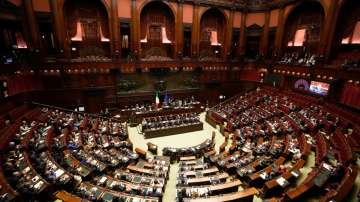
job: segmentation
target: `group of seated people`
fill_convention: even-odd
[[[171,128],[189,125],[193,125],[201,123],[199,116],[195,113],[187,113],[183,114],[180,114],[154,117],[144,118],[141,124],[142,129],[143,133],[149,130],[158,130],[166,128]]]
[[[316,66],[317,58],[315,54],[307,53],[309,52],[303,53],[294,52],[292,53],[285,53],[281,59],[278,63],[280,64],[293,65],[300,65],[308,67]]]
[[[30,119],[23,118],[15,123],[8,129],[15,132],[5,148],[3,148],[1,157],[3,177],[0,182],[2,186],[9,186],[13,193],[4,193],[1,200],[9,201],[13,199],[20,200],[44,200],[48,201],[57,199],[64,200],[71,198],[75,200],[80,198],[97,201],[116,201],[120,200],[141,201],[160,201],[166,184],[170,164],[168,159],[161,157],[150,158],[145,161],[139,159],[139,155],[132,151],[132,144],[128,138],[127,129],[125,125],[104,117],[92,116],[72,111],[62,110],[57,108],[37,106],[33,110],[42,116],[35,116]],[[8,185],[3,183],[7,181]]]
[[[165,103],[164,101],[160,107],[156,107],[156,103],[137,103],[133,105],[127,106],[123,107],[125,108],[120,109],[121,112],[127,112],[127,111],[136,113],[137,114],[141,114],[154,112],[158,112],[162,110],[175,109],[183,109],[194,108],[195,106],[200,104],[200,102],[195,100],[193,96],[189,98],[177,99],[171,99],[169,98]]]
[[[147,174],[158,177],[167,178],[168,176],[170,162],[170,158],[165,156],[155,156],[154,159],[150,159],[147,161],[140,160],[136,165],[131,164],[126,168],[133,172],[147,173]]]
[[[182,156],[190,156],[195,155],[200,156],[207,152],[212,150],[215,144],[214,139],[208,139],[206,140],[202,143],[198,145],[191,147],[180,148],[164,147],[163,150],[163,154],[164,156],[168,156],[172,159],[170,160],[177,160]]]
[[[176,194],[176,201],[182,202],[193,201],[238,201],[247,200],[251,201],[254,195],[258,194],[258,191],[252,187],[244,190],[239,190],[242,184],[240,180],[226,172],[222,170],[222,172],[216,165],[204,161],[207,159],[202,157],[198,158],[194,156],[188,156],[186,157],[180,158],[179,167],[179,171],[177,179]]]
[[[134,152],[125,125],[107,118],[49,108],[33,109],[40,111],[37,116],[30,119],[23,119],[11,124],[11,137],[0,155],[2,164],[0,168],[1,198],[10,198],[10,192],[4,192],[3,187],[11,187],[20,193],[24,199],[35,200],[63,199],[67,197],[97,201],[161,201],[169,175],[170,163],[179,160],[179,169],[177,177],[176,201],[219,201],[252,199],[255,194],[265,200],[277,201],[306,200],[315,195],[321,201],[342,201],[349,194],[357,176],[358,168],[354,161],[352,147],[360,142],[358,137],[359,129],[357,124],[314,102],[308,102],[305,97],[300,97],[270,88],[262,88],[231,99],[211,109],[207,115],[219,125],[225,138],[223,150],[218,153],[214,151],[214,137],[194,147],[182,148],[164,147],[162,156],[144,159]],[[315,160],[309,173],[302,170],[305,164],[313,163],[308,161],[312,154]],[[190,116],[171,115],[174,119],[159,119],[158,122],[189,118]]]
[[[150,55],[146,57],[141,59],[143,61],[172,61],[173,59],[169,57],[163,56]]]
[[[128,193],[134,195],[146,196],[151,197],[161,197],[163,194],[164,188],[166,184],[166,177],[155,176],[141,169],[145,169],[152,170],[149,168],[160,169],[167,173],[169,168],[169,160],[156,156],[155,158],[150,160],[146,162],[139,161],[136,166],[139,169],[130,169],[130,173],[123,169],[118,169],[114,172],[113,177],[105,174],[97,176],[92,180],[93,184],[112,190]]]
[[[33,167],[30,162],[31,157],[29,155],[27,145],[30,142],[35,143],[30,140],[31,136],[42,136],[49,129],[41,126],[38,126],[36,122],[29,123],[23,120],[18,132],[15,136],[13,140],[9,144],[9,146],[3,167],[5,175],[7,176],[11,185],[22,191],[25,196],[31,196],[32,193],[37,194],[41,192],[50,185],[37,172]]]
[[[73,59],[72,58],[72,62],[107,62],[111,61],[111,59],[107,57],[103,56],[97,56],[93,55],[95,56],[86,56]]]
[[[306,102],[306,97],[298,100],[287,93],[282,93],[271,88],[263,88],[234,98],[211,109],[211,113],[206,114],[223,127],[224,131],[233,133],[231,146],[228,152],[213,155],[206,161],[221,167],[230,173],[235,173],[244,182],[261,189],[261,197],[278,201],[299,199],[316,187],[321,195],[321,200],[327,201],[331,199],[341,199],[349,193],[357,175],[357,168],[354,164],[350,145],[348,141],[355,134],[353,124],[348,124],[348,120],[340,118],[315,102]],[[313,148],[316,160],[315,165],[302,183],[296,184],[298,178],[303,174],[300,170],[304,165]],[[268,116],[257,119],[250,118],[246,111],[250,109],[255,113],[263,110],[268,112]]]
[[[346,70],[349,69],[356,69],[360,68],[360,59],[345,59],[343,63],[341,65],[342,68]]]

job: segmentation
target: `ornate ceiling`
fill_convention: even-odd
[[[190,3],[207,5],[212,6],[218,6],[235,9],[238,10],[245,10],[250,12],[255,11],[259,11],[271,9],[283,6],[287,4],[289,4],[293,3],[299,0],[175,0],[178,1],[182,1]]]
[[[249,12],[255,11],[259,11],[277,8],[278,7],[293,3],[300,0],[164,0],[167,1],[171,1],[188,3],[201,5],[214,6],[224,7],[224,8],[240,10],[245,10]],[[6,4],[12,4],[7,1],[11,1],[9,0],[0,0],[0,5],[5,3],[6,1]]]

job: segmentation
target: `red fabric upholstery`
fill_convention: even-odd
[[[358,85],[346,84],[344,87],[340,101],[341,103],[355,108],[360,109],[360,88]]]

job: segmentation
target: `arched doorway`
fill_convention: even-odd
[[[351,66],[358,63],[360,59],[360,50],[359,52],[360,44],[360,1],[356,1],[348,0],[343,5],[340,10],[339,17],[338,15],[337,23],[334,34],[334,38],[332,46],[332,64],[336,65]]]
[[[215,8],[210,9],[205,11],[201,17],[200,24],[200,31],[199,54],[199,60],[212,60],[221,58],[222,54],[223,54],[223,50],[225,39],[226,18],[220,10]]]
[[[259,53],[261,37],[263,32],[263,27],[258,25],[259,24],[254,24],[246,28],[246,32],[245,57],[248,59],[253,60],[259,58]]]
[[[82,61],[103,61],[110,57],[110,39],[109,20],[107,10],[104,4],[99,0],[92,1],[82,0],[73,0],[69,1],[66,1],[64,5],[64,14],[66,33],[66,39],[70,45],[71,53],[71,58],[75,58]]]
[[[160,1],[152,1],[144,6],[141,11],[140,18],[140,34],[141,52],[141,56],[143,60],[168,60],[172,58],[174,49],[175,37],[175,17],[173,12],[169,6],[165,3]]]
[[[305,1],[299,5],[294,8],[288,16],[286,21],[283,42],[283,46],[285,54],[289,54],[296,55],[296,59],[304,57],[311,57],[308,55],[313,55],[317,53],[320,41],[321,33],[323,29],[324,19],[325,13],[323,7],[320,2],[314,1]]]

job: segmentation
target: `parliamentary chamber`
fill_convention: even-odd
[[[166,202],[213,201],[269,201],[273,202],[294,201],[359,201],[359,195],[360,109],[360,0],[352,0],[0,0],[0,201],[85,201],[139,201]]]

